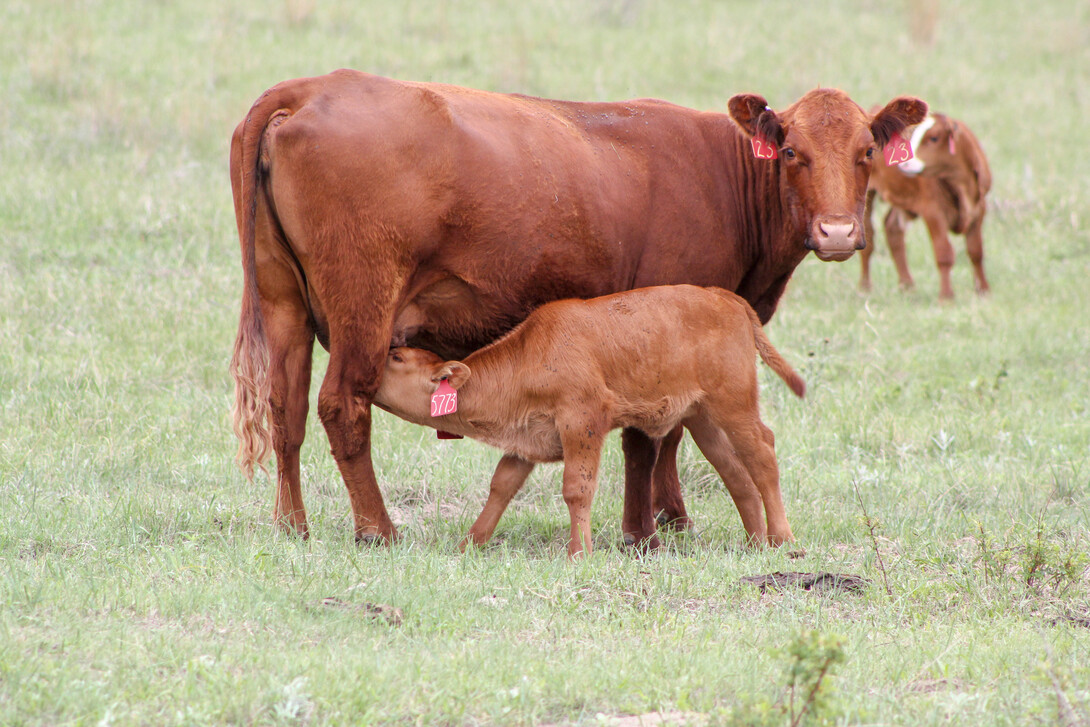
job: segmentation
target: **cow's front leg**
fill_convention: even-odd
[[[622,520],[622,530],[625,545],[641,551],[653,550],[660,547],[652,505],[652,480],[659,443],[640,430],[628,428],[622,431],[622,447],[625,459],[625,489]]]
[[[357,349],[333,345],[331,349],[328,368],[319,393],[318,413],[327,433],[331,449],[348,491],[354,518],[354,530],[357,541],[366,542],[383,541],[389,543],[396,541],[397,533],[388,515],[375,477],[371,455],[371,406],[387,352],[385,344],[380,350],[364,352]]]
[[[660,441],[659,450],[652,477],[652,510],[660,527],[665,527],[678,532],[692,531],[693,524],[687,513],[683,499],[677,467],[677,453],[684,431],[683,426],[679,425]]]

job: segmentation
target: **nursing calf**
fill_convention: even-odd
[[[967,252],[973,265],[976,292],[984,294],[990,290],[984,271],[982,225],[987,209],[985,197],[991,186],[991,173],[983,150],[976,138],[964,123],[942,114],[933,114],[916,126],[911,138],[914,158],[894,166],[874,165],[870,179],[864,221],[867,239],[873,242],[861,251],[861,289],[870,290],[869,264],[874,238],[871,216],[874,196],[878,193],[891,207],[884,219],[886,237],[902,288],[913,288],[914,282],[907,266],[905,250],[905,231],[909,223],[918,217],[923,219],[928,228],[940,277],[940,297],[947,300],[954,297],[949,275],[956,256],[947,232],[965,235]]]
[[[770,344],[753,309],[740,297],[726,290],[683,285],[644,288],[587,300],[567,299],[543,305],[503,338],[459,361],[447,361],[422,349],[399,347],[390,350],[374,404],[411,422],[474,438],[504,450],[483,510],[461,545],[486,543],[507,506],[536,463],[563,460],[563,494],[571,517],[570,558],[591,550],[590,516],[603,440],[613,428],[633,428],[657,440],[684,423],[703,454],[722,477],[738,509],[750,544],[779,544],[794,539],[782,505],[773,433],[761,422],[758,409],[758,382],[754,358],[757,353],[801,398],[805,383]],[[639,522],[639,534],[625,534],[649,548],[657,547],[650,498],[650,478],[626,481],[624,523]],[[432,400],[444,379],[457,393],[457,409],[435,417]]]

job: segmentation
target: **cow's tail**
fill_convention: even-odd
[[[801,399],[805,393],[805,382],[773,346],[764,331],[756,312],[751,307],[746,306],[747,312],[751,322],[755,345],[761,358],[788,386]]]
[[[262,188],[261,142],[271,116],[291,102],[274,88],[268,91],[254,104],[245,120],[236,131],[232,144],[232,184],[235,189],[235,201],[243,269],[243,292],[238,330],[229,370],[235,382],[235,397],[231,412],[232,422],[239,444],[236,462],[248,479],[252,481],[255,465],[267,473],[264,464],[272,452],[270,405],[269,353],[256,273],[255,233],[258,198]]]

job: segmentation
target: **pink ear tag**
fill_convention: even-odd
[[[445,377],[431,398],[431,417],[438,417],[457,412],[457,392],[449,383]],[[462,439],[464,436],[437,429],[437,440]]]
[[[956,148],[954,136],[952,132],[949,137],[949,152],[951,156],[956,156]]]
[[[450,384],[446,378],[442,378],[437,389],[431,398],[431,417],[437,417],[447,415],[457,411],[457,392]]]
[[[775,146],[760,136],[755,136],[751,138],[751,143],[754,156],[759,159],[775,159],[779,157]]]
[[[914,158],[912,151],[911,144],[898,134],[894,133],[889,142],[884,149],[884,157],[887,166],[893,166],[905,162]]]

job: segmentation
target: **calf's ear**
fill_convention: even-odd
[[[895,134],[899,134],[908,126],[920,123],[927,116],[928,106],[924,101],[913,97],[902,96],[894,99],[873,117],[870,127],[876,144],[880,148],[884,147]]]
[[[756,94],[739,94],[732,97],[727,104],[730,117],[741,130],[749,137],[759,137],[773,144],[778,147],[783,143],[785,135],[780,118],[768,105],[764,97]]]
[[[468,379],[471,375],[471,371],[469,367],[460,361],[448,361],[438,368],[433,375],[431,380],[436,383],[445,378],[446,378],[453,389],[459,389]]]

